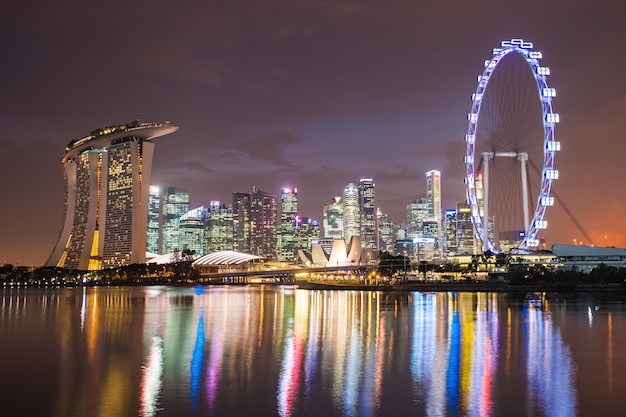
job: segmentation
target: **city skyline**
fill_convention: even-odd
[[[217,200],[228,202],[236,190],[249,192],[254,186],[275,194],[284,186],[299,187],[298,206],[302,216],[322,220],[323,206],[342,193],[345,185],[366,176],[376,180],[376,206],[401,223],[407,202],[426,196],[424,172],[441,171],[442,210],[451,209],[465,200],[463,157],[470,99],[485,60],[502,40],[520,37],[532,42],[544,54],[542,62],[551,68],[550,85],[557,90],[553,108],[562,117],[555,136],[563,148],[555,160],[560,176],[553,188],[598,245],[626,246],[626,172],[620,158],[626,147],[621,137],[625,129],[626,79],[622,74],[626,58],[620,51],[626,37],[621,3],[609,0],[591,5],[584,2],[552,3],[533,1],[515,9],[496,1],[456,5],[432,4],[332,1],[282,3],[237,1],[231,4],[173,5],[158,0],[147,5],[116,2],[87,6],[69,1],[62,7],[44,2],[8,5],[0,20],[0,40],[6,59],[0,71],[4,91],[0,101],[0,184],[6,196],[0,206],[0,261],[23,265],[43,265],[53,248],[63,219],[63,172],[59,162],[65,143],[88,133],[93,127],[135,120],[169,120],[181,129],[155,148],[152,185],[189,188],[192,208]],[[548,209],[546,243],[587,242],[560,206]],[[111,22],[133,31],[110,31]]]

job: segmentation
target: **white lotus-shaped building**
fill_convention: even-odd
[[[343,266],[354,265],[360,263],[362,254],[361,241],[359,236],[352,236],[349,244],[347,248],[344,239],[334,239],[330,254],[327,253],[321,245],[312,245],[311,254],[307,254],[300,250],[299,253],[300,260],[308,267],[320,267]]]

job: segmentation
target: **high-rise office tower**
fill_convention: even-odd
[[[407,234],[406,237],[410,239],[423,236],[423,222],[428,219],[431,212],[429,199],[425,198],[420,199],[409,202],[406,207],[406,230]]]
[[[475,253],[476,239],[475,240],[474,226],[472,222],[471,210],[469,205],[465,203],[458,203],[456,212],[457,212],[456,234],[457,246],[457,255],[470,255]]]
[[[452,209],[445,211],[445,215],[444,220],[445,224],[444,227],[445,232],[444,249],[444,253],[445,257],[451,257],[457,255],[457,244],[458,246],[457,237],[457,211]]]
[[[218,201],[211,201],[207,217],[208,243],[207,253],[229,250],[233,250],[233,214],[232,207],[227,204],[222,204]]]
[[[377,219],[375,205],[375,184],[371,178],[360,178],[358,189],[360,218],[360,232],[362,247],[365,249],[369,249],[377,251]]]
[[[430,217],[434,218],[438,223],[441,223],[442,215],[441,190],[441,175],[439,171],[435,170],[432,170],[426,173],[427,181],[427,198],[430,205]]]
[[[296,232],[294,238],[294,247],[295,259],[298,259],[299,249],[306,253],[311,253],[312,241],[319,241],[320,237],[320,229],[317,221],[306,217],[296,216],[294,223]]]
[[[254,187],[253,189],[251,205],[251,252],[256,255],[274,258],[277,256],[276,249],[277,208],[277,201],[276,196]]]
[[[297,252],[295,247],[295,243],[297,208],[297,188],[283,188],[281,191],[281,221],[277,231],[277,253],[280,260],[293,261],[297,256]]]
[[[189,250],[196,254],[201,256],[207,253],[207,209],[203,206],[191,210],[181,216],[178,220],[178,237],[179,241],[177,246],[180,251]]]
[[[162,236],[161,254],[166,254],[174,252],[179,252],[183,250],[180,246],[179,231],[179,222],[181,217],[190,210],[190,203],[189,190],[175,187],[167,187],[164,191],[161,201],[162,203],[162,221],[161,238]]]
[[[393,246],[395,238],[394,231],[395,233],[394,226],[392,219],[387,214],[383,214],[380,210],[377,210],[378,221],[379,239],[378,245],[379,251],[393,253]]]
[[[90,135],[78,140],[70,141],[62,158],[66,187],[65,219],[56,245],[46,265],[89,270],[94,270],[145,262],[147,232],[149,189],[154,148],[153,139],[176,131],[178,127],[170,124],[142,123],[136,121],[125,125],[118,125],[94,130]]]
[[[157,186],[150,186],[149,191],[148,216],[147,235],[147,252],[155,254],[161,254],[160,247],[162,239],[161,238],[162,221],[161,200],[161,189]]]
[[[343,194],[343,237],[347,245],[353,236],[360,236],[360,223],[359,200],[358,189],[353,183],[349,183],[345,188]]]
[[[435,170],[431,170],[426,173],[427,181],[427,199],[429,200],[431,212],[430,213],[430,217],[436,221],[438,229],[436,236],[438,241],[441,242],[443,237],[442,223],[442,212],[441,189],[441,175],[439,171]],[[442,257],[442,251],[439,252],[439,257]]]
[[[246,253],[250,253],[250,239],[251,235],[250,226],[251,200],[251,196],[249,193],[239,192],[235,192],[233,195],[233,247],[235,251]]]
[[[343,238],[343,212],[342,197],[333,197],[332,203],[324,206],[323,221],[323,231],[325,239],[339,239]]]

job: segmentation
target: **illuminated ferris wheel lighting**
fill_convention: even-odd
[[[493,48],[491,58],[484,61],[484,71],[477,79],[478,85],[476,91],[472,96],[472,107],[467,116],[469,124],[467,134],[465,135],[466,153],[464,160],[466,167],[465,183],[468,203],[471,207],[472,218],[477,236],[483,244],[483,250],[498,253],[499,251],[490,236],[488,205],[488,174],[489,161],[496,157],[511,157],[521,161],[522,180],[524,192],[525,230],[520,249],[535,249],[539,244],[537,233],[547,227],[547,223],[544,219],[547,207],[554,205],[554,197],[550,196],[552,182],[560,177],[554,166],[555,155],[561,148],[560,143],[555,140],[555,125],[560,122],[560,117],[552,110],[552,100],[556,95],[556,89],[548,87],[547,78],[551,73],[550,67],[541,66],[539,61],[543,56],[541,52],[533,50],[533,44],[522,39],[503,40],[498,48]],[[523,58],[528,65],[536,82],[537,98],[541,106],[543,131],[543,160],[542,173],[534,208],[529,207],[525,164],[528,160],[528,154],[518,149],[506,149],[502,151],[489,150],[477,154],[477,147],[481,139],[477,134],[478,124],[481,119],[481,109],[487,88],[493,73],[499,66],[503,59],[510,54],[517,54]],[[477,163],[484,164],[484,175],[478,188],[476,179],[478,175]]]

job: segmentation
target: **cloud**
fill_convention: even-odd
[[[293,164],[286,156],[286,152],[288,148],[299,143],[303,142],[304,139],[289,131],[265,131],[253,134],[253,137],[248,138],[234,145],[233,149],[241,153],[246,155],[251,159],[262,161],[279,166],[294,168]]]

